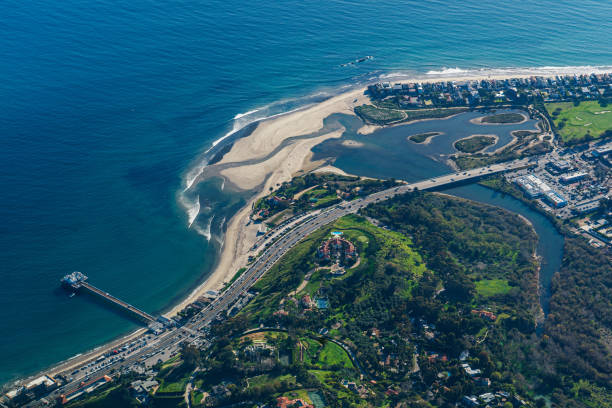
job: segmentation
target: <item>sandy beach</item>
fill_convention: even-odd
[[[364,93],[367,88],[360,88],[336,96],[310,107],[263,121],[256,128],[251,135],[237,140],[221,160],[210,167],[223,166],[218,173],[238,189],[249,190],[255,189],[257,193],[229,221],[218,262],[214,270],[201,285],[196,288],[184,299],[163,315],[171,317],[210,290],[219,290],[231,279],[238,270],[246,265],[249,256],[257,254],[251,249],[256,241],[260,247],[274,237],[256,237],[260,224],[253,224],[250,219],[251,207],[254,202],[267,194],[283,182],[288,181],[295,175],[310,171],[327,172],[346,175],[346,173],[323,160],[316,162],[312,160],[312,147],[326,140],[341,137],[343,129],[336,130],[310,137],[294,138],[298,136],[305,136],[322,130],[324,119],[335,113],[354,115],[354,107],[371,102]],[[66,371],[86,361],[110,350],[126,340],[134,338],[145,332],[143,328],[122,337],[88,352],[65,361],[44,372],[54,374]],[[397,79],[403,82],[416,81],[420,82],[459,81],[486,79],[505,79],[509,76],[500,75],[486,77],[478,76],[456,77],[407,78]],[[360,134],[371,134],[382,126],[365,125],[358,130]],[[512,78],[528,77],[532,74],[518,75],[512,74]]]
[[[365,93],[367,88],[363,87],[333,97],[311,107],[267,120],[260,123],[251,135],[237,140],[229,151],[215,166],[224,166],[219,174],[235,187],[244,190],[257,189],[258,193],[229,221],[218,264],[210,276],[185,299],[164,315],[169,317],[211,290],[219,290],[228,282],[239,269],[247,264],[248,257],[256,254],[251,249],[257,238],[258,225],[251,223],[249,217],[253,203],[283,182],[288,181],[299,172],[318,171],[326,171],[344,174],[341,170],[331,166],[326,162],[315,163],[311,161],[312,154],[311,148],[325,140],[341,137],[342,129],[310,138],[295,139],[271,156],[271,154],[290,138],[312,134],[322,129],[324,119],[335,113],[354,115],[354,107],[370,103],[370,99]],[[397,78],[402,82],[418,81],[423,83],[445,81],[467,81],[487,79],[527,78],[537,73],[530,74],[490,75],[484,77],[480,75],[448,77],[414,78]],[[365,135],[370,134],[383,127],[375,125],[363,125],[358,132]]]
[[[327,139],[340,138],[344,129],[337,130],[310,138],[298,139],[290,143],[265,160],[252,164],[240,164],[267,157],[288,138],[306,135],[319,131],[323,128],[323,119],[335,113],[342,113],[354,115],[353,107],[369,102],[363,88],[339,95],[309,108],[266,121],[260,124],[250,136],[238,140],[227,154],[215,166],[233,165],[220,171],[220,175],[237,188],[244,190],[258,188],[259,192],[229,221],[219,261],[214,271],[204,283],[197,288],[184,300],[174,307],[166,314],[169,318],[210,290],[219,290],[228,282],[239,269],[247,264],[248,257],[256,254],[251,249],[256,241],[259,225],[250,222],[251,205],[279,184],[289,180],[300,171],[307,172],[324,166],[325,162],[313,162],[311,148]],[[338,173],[342,172],[332,166],[326,166],[328,171]]]

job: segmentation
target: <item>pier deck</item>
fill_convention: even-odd
[[[81,287],[86,289],[125,309],[130,312],[136,315],[144,320],[148,322],[155,322],[156,320],[153,316],[115,297],[107,292],[105,292],[94,286],[86,282],[82,282]]]
[[[63,286],[75,291],[81,290],[83,288],[96,295],[97,295],[119,307],[129,312],[143,320],[148,324],[154,323],[158,320],[153,316],[124,301],[123,301],[108,293],[92,285],[87,282],[88,277],[80,272],[76,271],[65,276],[62,280]]]

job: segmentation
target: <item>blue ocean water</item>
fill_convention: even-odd
[[[217,244],[202,234],[203,225],[189,226],[190,217],[179,199],[204,151],[218,138],[258,117],[287,109],[350,86],[395,73],[449,73],[467,69],[489,69],[498,72],[511,67],[612,65],[612,10],[607,2],[479,0],[453,1],[262,1],[254,3],[241,0],[176,1],[140,0],[125,2],[71,0],[26,2],[7,0],[0,3],[0,266],[0,384],[35,372],[62,359],[88,350],[137,326],[124,317],[81,298],[68,299],[58,286],[60,276],[75,269],[87,273],[95,284],[151,313],[161,311],[203,279],[214,263]],[[339,65],[369,54],[375,59],[343,68]],[[226,213],[237,203],[224,202]]]

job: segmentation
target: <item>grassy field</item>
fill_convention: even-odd
[[[162,383],[157,391],[157,393],[161,394],[168,393],[183,392],[187,384],[189,377],[189,372],[187,375],[177,381],[162,381]]]
[[[507,280],[503,279],[484,279],[475,282],[476,292],[482,297],[489,297],[502,294],[506,294],[510,291],[511,287],[509,285]]]
[[[602,107],[595,101],[585,101],[576,106],[571,102],[553,103],[546,103],[545,106],[556,127],[561,138],[564,143],[575,143],[592,139],[597,139],[607,130],[612,130],[612,106]]]
[[[412,241],[407,237],[399,232],[387,230],[377,227],[358,216],[349,215],[341,218],[333,225],[335,229],[343,232],[347,238],[354,243],[366,243],[374,241],[381,250],[384,250],[384,257],[387,262],[396,264],[404,269],[412,272],[414,276],[420,276],[427,269],[419,253],[413,247]]]
[[[325,366],[340,365],[347,368],[353,368],[353,364],[345,351],[341,347],[334,343],[330,341],[326,342],[321,351],[319,357],[319,361]]]
[[[192,392],[192,403],[195,405],[200,405],[202,402],[204,395],[204,393],[198,391],[196,392]]]
[[[322,346],[320,342],[316,340],[308,338],[299,339],[304,347],[303,354],[303,361],[304,363],[313,365],[316,364],[318,354]]]
[[[418,120],[425,119],[429,119],[444,118],[464,112],[468,111],[468,108],[436,108],[434,109],[424,109],[408,110],[404,111],[406,115],[406,121]]]
[[[464,138],[459,140],[454,143],[454,147],[458,150],[465,153],[474,153],[479,151],[495,143],[495,137],[482,135],[477,135]]]
[[[371,105],[363,105],[355,108],[355,112],[367,122],[382,125],[392,123],[401,120],[405,118],[405,114],[398,110],[394,110],[376,107]]]
[[[185,370],[181,364],[181,360],[173,358],[164,364],[158,373],[157,380],[160,381],[160,385],[156,393],[157,394],[177,393],[182,392],[185,388],[192,372]]]
[[[401,294],[405,297],[410,297],[411,287],[408,282],[421,275],[427,269],[420,255],[413,247],[412,241],[401,233],[380,228],[373,225],[361,217],[349,215],[341,218],[334,223],[315,232],[294,247],[278,262],[254,285],[254,289],[260,292],[240,313],[246,315],[264,317],[269,316],[278,309],[279,302],[285,295],[299,286],[307,272],[315,267],[315,253],[316,249],[324,238],[328,237],[331,231],[341,231],[347,239],[355,244],[362,260],[360,266],[354,269],[364,268],[368,264],[375,261],[374,257],[378,257],[380,262],[396,265],[399,269],[410,272],[406,277],[406,286]],[[303,292],[314,294],[321,285],[323,278],[320,273],[315,272]],[[342,278],[346,279],[354,272],[351,268]],[[369,296],[369,292],[365,289],[360,300]],[[369,255],[371,244],[376,252]]]
[[[303,354],[303,363],[321,368],[327,368],[335,365],[339,365],[346,368],[354,368],[353,364],[346,352],[346,351],[336,344],[330,341],[321,342],[312,338],[305,337],[299,340],[304,347]]]
[[[329,229],[323,229],[313,233],[294,247],[261,278],[257,282],[252,288],[265,294],[265,296],[256,296],[246,307],[241,310],[240,314],[266,316],[271,315],[277,308],[281,298],[288,292],[297,288],[303,279],[307,271],[315,267],[314,256],[316,249],[323,237],[327,235]],[[302,266],[302,259],[306,262]],[[303,267],[298,269],[298,264]]]
[[[279,382],[285,381],[291,384],[295,384],[296,382],[295,376],[288,374],[277,376],[271,376],[267,374],[263,374],[258,376],[252,377],[248,379],[249,388],[254,388],[270,384],[281,383]]]

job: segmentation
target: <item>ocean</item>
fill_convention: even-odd
[[[0,261],[0,384],[5,384],[99,345],[138,327],[124,316],[79,296],[70,299],[59,287],[59,278],[75,269],[86,273],[95,285],[153,314],[165,310],[205,278],[216,260],[225,221],[242,202],[240,197],[218,193],[220,186],[197,186],[197,193],[183,191],[191,185],[213,143],[256,120],[310,104],[348,88],[397,75],[441,76],[476,70],[484,75],[544,67],[599,66],[612,64],[612,10],[606,2],[532,1],[336,1],[179,1],[137,0],[125,2],[71,0],[22,2],[9,0],[0,3]],[[341,66],[364,56],[374,56],[365,62]]]

